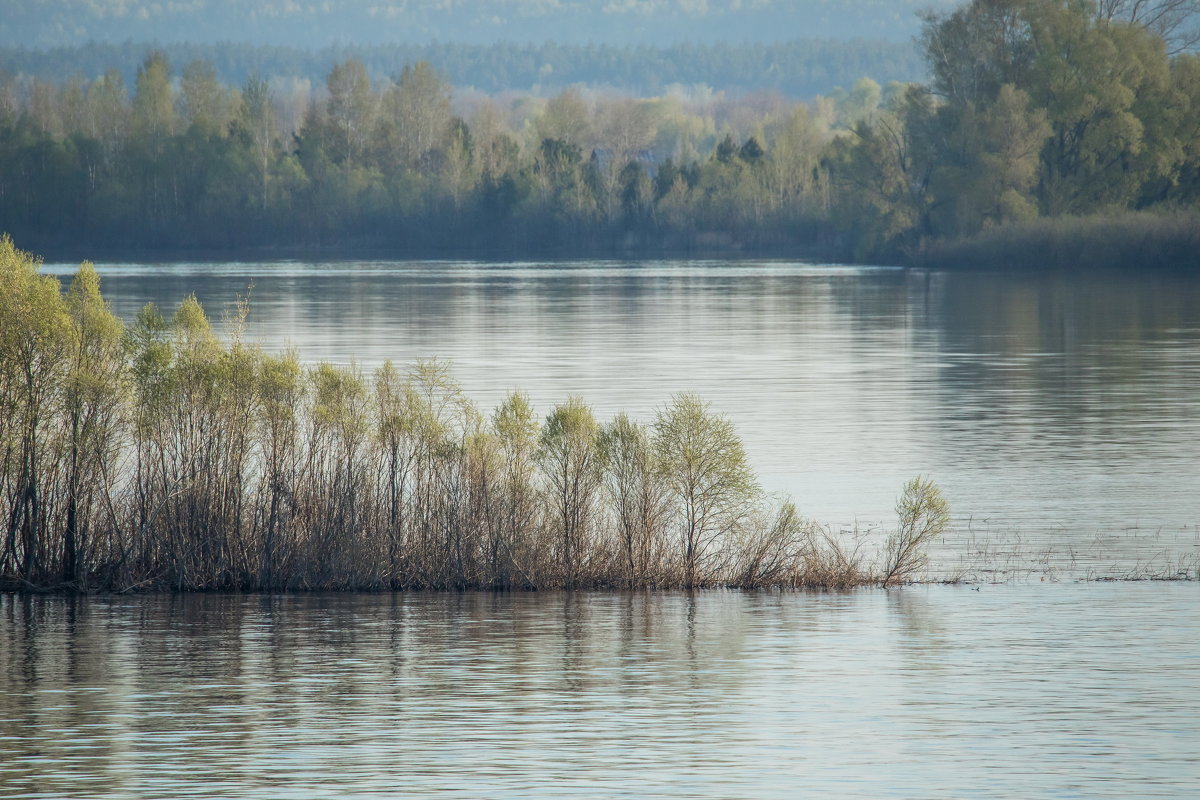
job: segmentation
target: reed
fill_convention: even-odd
[[[906,579],[925,539],[919,534],[894,568],[879,572],[840,539],[801,516],[793,504],[763,496],[730,421],[693,395],[677,395],[646,425],[621,414],[602,425],[582,398],[569,398],[540,422],[525,395],[513,393],[489,416],[474,406],[442,362],[422,361],[403,369],[388,362],[373,372],[323,363],[305,367],[295,353],[267,354],[243,336],[247,307],[240,302],[228,337],[218,337],[196,298],[186,297],[169,317],[148,306],[127,329],[104,303],[95,270],[85,263],[66,291],[4,237],[0,249],[0,491],[4,523],[0,584],[8,589],[125,590],[534,589],[604,587],[845,587]]]
[[[1043,218],[994,226],[968,238],[927,240],[910,260],[916,265],[936,269],[1055,270],[1123,270],[1194,271],[1200,268],[1200,214],[1190,209],[1148,211],[1116,211],[1086,216],[1067,216]]]

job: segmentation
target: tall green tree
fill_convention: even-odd
[[[1043,109],[1031,110],[1027,93],[1008,84],[1002,86],[993,102],[940,107],[928,126],[939,139],[930,184],[932,233],[943,236],[969,235],[993,224],[1032,219],[1038,216],[1037,199],[1034,193],[1039,176],[1041,152],[1052,132]]]
[[[538,455],[540,426],[527,396],[518,391],[508,395],[493,415],[492,427],[500,444],[502,464],[497,504],[499,513],[489,544],[488,553],[492,566],[493,579],[498,585],[533,584],[530,568],[537,560],[534,550],[538,543],[532,533],[537,530],[536,460]]]
[[[120,450],[124,423],[123,414],[128,387],[123,324],[100,294],[100,278],[91,262],[84,262],[68,288],[66,302],[72,332],[65,379],[64,408],[66,419],[66,505],[62,558],[62,579],[69,583],[79,583],[85,578],[86,556],[92,545],[91,534],[106,498],[112,494],[118,476],[116,460]]]
[[[974,0],[953,12],[926,16],[922,39],[933,75],[932,90],[951,107],[960,110],[963,119],[996,103],[1006,85],[1027,94],[1032,109],[1042,109],[1052,130],[1042,151],[1037,193],[1042,214],[1087,213],[1132,202],[1143,184],[1172,167],[1158,156],[1165,150],[1158,119],[1169,83],[1169,64],[1163,39],[1142,25],[1097,19],[1095,6],[1086,0]],[[1011,113],[1013,94],[1006,101]]]
[[[395,81],[384,92],[381,100],[382,108],[377,136],[383,157],[392,163],[415,169],[422,158],[435,149],[446,147],[452,119],[450,104],[451,87],[428,62],[419,62],[414,65],[405,67]]]
[[[1141,185],[1169,166],[1158,161],[1151,142],[1159,137],[1157,110],[1162,106],[1169,80],[1169,64],[1162,39],[1138,25],[1098,25],[1081,4],[1040,6],[1032,17],[1039,56],[1030,74],[1028,90],[1035,104],[1044,107],[1053,132],[1043,153],[1043,168],[1039,190],[1043,214],[1090,213],[1107,207],[1127,205],[1138,195]]]
[[[128,93],[120,72],[110,69],[88,86],[85,101],[85,126],[82,133],[100,142],[105,166],[110,166],[119,147],[125,138],[130,124],[130,113]]]
[[[49,530],[50,515],[45,503],[46,483],[57,469],[53,435],[63,404],[62,388],[69,366],[74,333],[58,279],[38,273],[39,262],[28,254],[16,249],[8,235],[0,236],[0,285],[5,289],[5,302],[0,303],[0,448],[8,511],[0,560],[0,568],[20,574],[28,582],[44,580],[61,549]]]
[[[175,130],[175,114],[170,63],[164,51],[156,50],[149,54],[138,70],[132,108],[134,128],[137,134],[158,146]]]
[[[574,397],[555,407],[544,423],[540,437],[539,461],[548,481],[548,489],[557,524],[558,540],[557,545],[560,574],[565,585],[573,588],[581,572],[580,558],[587,552],[593,524],[594,505],[602,474],[598,446],[599,426],[589,406],[581,398]]]
[[[591,140],[591,120],[588,107],[577,87],[569,87],[548,100],[540,115],[533,121],[538,142],[548,139],[557,140],[580,148],[587,147]]]
[[[931,194],[931,184],[938,161],[936,131],[931,129],[936,119],[933,98],[920,87],[911,87],[895,109],[877,114],[874,119],[858,123],[848,135],[835,139],[827,156],[826,165],[836,192],[834,216],[843,221],[853,243],[853,251],[856,258],[881,257],[902,258],[932,232],[930,214],[934,199]]]
[[[682,562],[682,584],[689,588],[707,583],[720,567],[717,557],[726,538],[741,521],[759,491],[742,443],[729,419],[712,411],[708,405],[693,394],[680,394],[657,413],[653,426],[653,444],[672,497],[677,506]]]
[[[262,78],[254,76],[247,80],[241,92],[241,101],[235,122],[239,133],[245,137],[252,159],[259,208],[267,208],[270,172],[273,157],[277,150],[276,121],[271,99],[269,85]]]
[[[228,89],[219,82],[215,69],[210,61],[196,60],[186,66],[180,78],[180,89],[178,103],[178,112],[182,127],[197,125],[211,132],[224,133],[232,114],[232,104]]]
[[[656,569],[663,545],[662,539],[669,509],[669,490],[664,472],[659,467],[648,428],[621,414],[600,429],[599,444],[604,467],[605,483],[612,500],[621,547],[625,579],[632,586],[649,584],[660,578]]]
[[[324,110],[323,120],[327,131],[326,150],[335,163],[352,165],[358,162],[366,147],[375,118],[375,100],[371,93],[369,79],[364,65],[357,60],[351,59],[333,66],[326,79],[328,98]]]

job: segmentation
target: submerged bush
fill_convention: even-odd
[[[324,363],[305,368],[294,353],[270,355],[243,340],[244,304],[228,341],[216,336],[196,298],[186,298],[170,318],[149,305],[127,331],[101,298],[97,273],[85,263],[66,291],[6,238],[0,243],[0,492],[3,529],[0,584],[6,588],[315,590],[328,589],[777,586],[842,587],[907,579],[920,562],[918,552],[943,522],[932,510],[936,489],[923,482],[881,579],[863,567],[859,553],[800,515],[792,504],[763,497],[731,422],[693,395],[676,395],[647,426],[620,415],[602,425],[579,397],[560,404],[540,424],[524,394],[511,394],[490,417],[477,410],[441,362],[417,362],[405,371],[388,362],[372,373]]]
[[[916,572],[926,566],[928,559],[926,551],[928,544],[945,533],[951,522],[948,504],[940,490],[931,480],[918,476],[906,484],[896,504],[898,527],[887,539],[884,546],[880,582],[885,586],[910,580]]]

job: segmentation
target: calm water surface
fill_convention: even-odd
[[[84,599],[0,597],[0,796],[7,798],[142,798],[579,797],[679,798],[916,797],[1195,797],[1200,783],[1200,585],[1190,584],[1041,584],[921,588],[836,595],[708,593],[695,594],[220,596]]]
[[[370,371],[386,359],[448,358],[469,395],[489,409],[514,387],[526,390],[543,413],[572,393],[584,396],[603,417],[623,409],[645,420],[675,392],[694,390],[735,421],[766,488],[792,495],[804,513],[837,528],[889,525],[898,488],[914,474],[929,474],[944,488],[959,519],[958,531],[934,555],[939,574],[1089,576],[1196,571],[1200,543],[1200,279],[1158,275],[1029,275],[947,274],[767,262],[525,263],[280,263],[100,265],[105,291],[121,314],[131,319],[148,300],[169,309],[194,291],[219,322],[236,296],[252,284],[252,335],[273,350],[294,346],[305,361],[355,362]]]

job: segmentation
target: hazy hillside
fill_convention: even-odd
[[[512,44],[477,45],[454,43],[335,46],[313,49],[237,44],[174,44],[164,46],[172,64],[181,69],[197,59],[212,63],[221,81],[240,86],[251,76],[295,78],[321,85],[332,66],[351,57],[363,63],[373,78],[394,77],[407,65],[427,60],[456,86],[494,93],[510,90],[548,94],[568,85],[608,86],[642,96],[657,95],[672,84],[701,85],[733,93],[772,90],[797,98],[808,98],[850,86],[865,75],[881,83],[923,81],[926,67],[912,42],[803,40],[790,42],[750,44],[682,44],[663,47],[602,45]],[[114,68],[122,72],[127,85],[134,86],[136,72],[153,46],[133,43],[93,44],[43,50],[0,48],[0,72],[61,82],[79,76],[91,80]]]
[[[919,8],[953,6],[952,0],[606,0],[389,0],[144,0],[0,0],[0,45],[41,48],[101,41],[217,42],[232,41],[311,48],[341,43],[361,44],[444,41],[489,43],[501,40],[615,44],[732,41],[776,42],[800,38],[863,38],[907,41],[917,29],[915,13]]]

